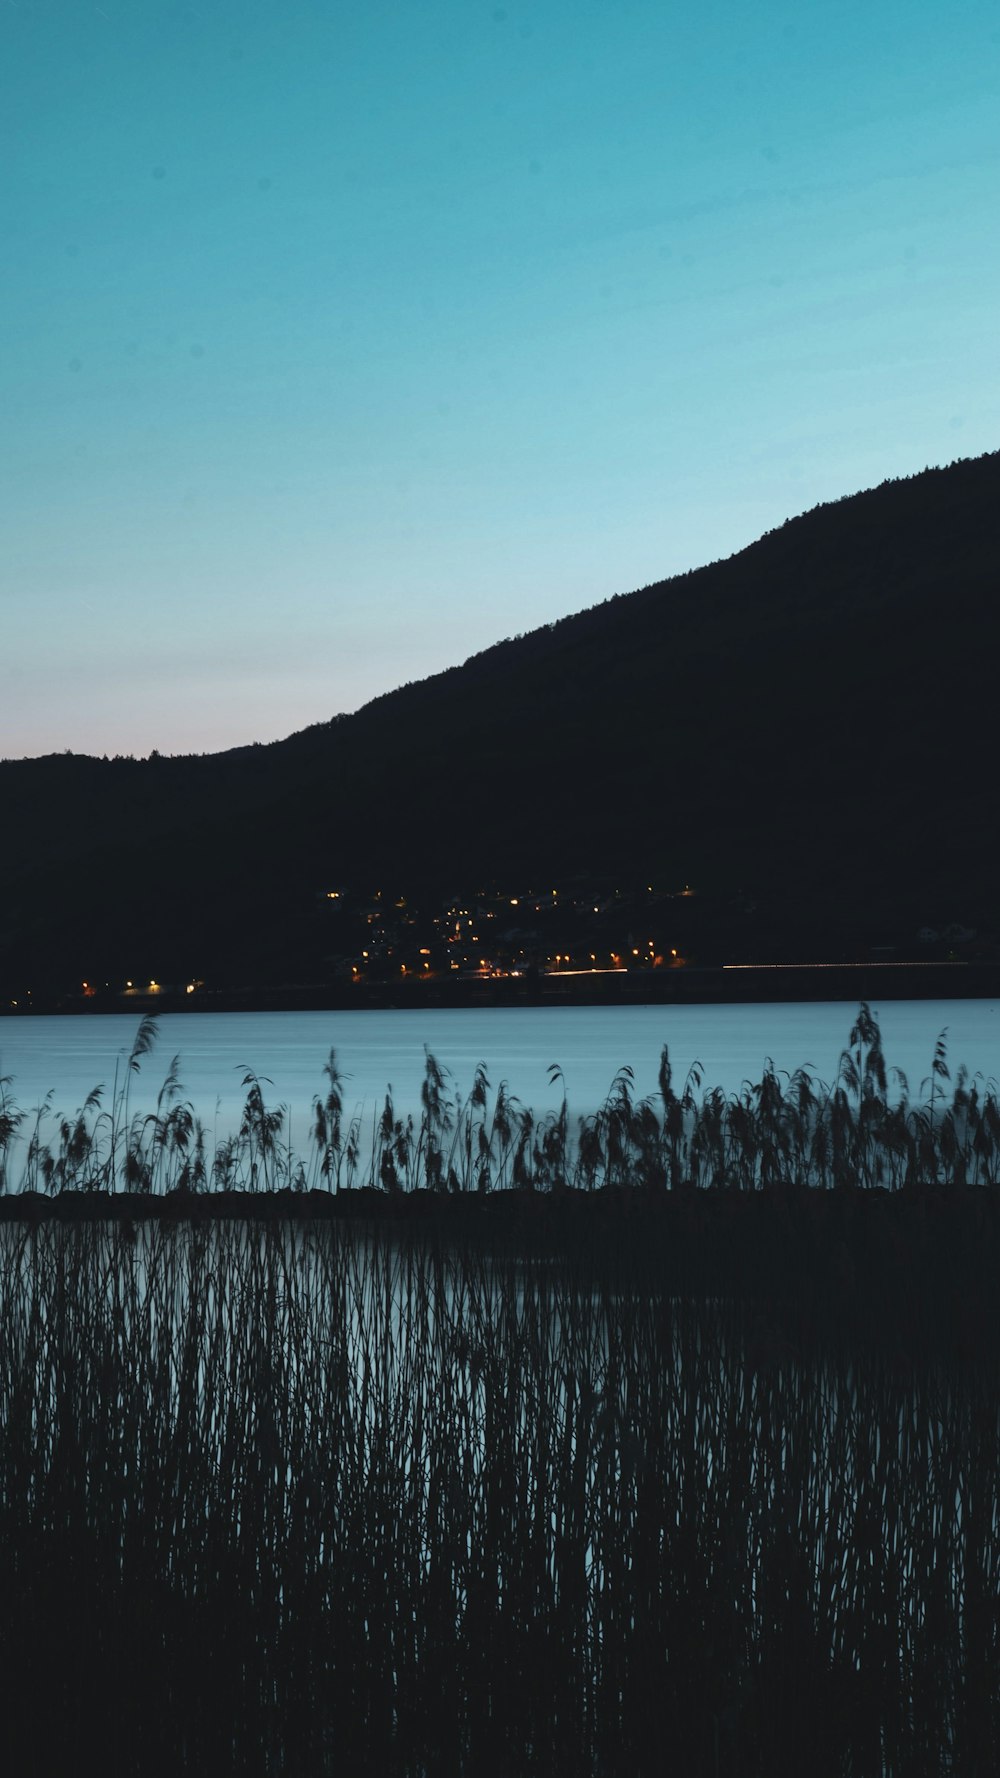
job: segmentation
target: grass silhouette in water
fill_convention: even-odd
[[[427,1051],[418,1118],[396,1115],[391,1087],[369,1130],[362,1114],[344,1115],[344,1079],[334,1050],[325,1062],[326,1091],[314,1101],[308,1152],[296,1154],[288,1137],[287,1108],[265,1103],[266,1078],[245,1069],[245,1104],[238,1128],[209,1149],[204,1129],[180,1086],[180,1058],[173,1058],[153,1111],[129,1114],[133,1078],[156,1041],[156,1021],[144,1018],[108,1108],[97,1086],[73,1118],[52,1117],[50,1092],[31,1120],[14,1099],[11,1078],[0,1078],[0,1192],[85,1191],[143,1194],[175,1192],[380,1189],[386,1192],[476,1193],[629,1190],[655,1196],[700,1188],[745,1193],[790,1186],[829,1189],[993,1186],[1000,1182],[1000,1101],[996,1085],[959,1068],[952,1083],[942,1031],[918,1102],[901,1071],[887,1069],[877,1020],[863,1003],[831,1086],[803,1066],[783,1080],[768,1060],[760,1081],[730,1095],[715,1087],[702,1094],[701,1066],[695,1063],[677,1094],[667,1048],[662,1051],[657,1095],[636,1100],[631,1068],[618,1070],[604,1103],[570,1130],[565,1081],[555,1065],[549,1075],[562,1089],[561,1106],[538,1117],[515,1099],[503,1081],[493,1093],[484,1063],[477,1066],[469,1095],[461,1098],[444,1067]]]
[[[630,1775],[676,1770],[691,1778],[992,1773],[1000,1750],[1000,1360],[995,1341],[959,1367],[811,1344],[797,1322],[668,1298],[648,1267],[611,1289],[587,1266],[543,1268],[335,1226],[196,1226],[0,1228],[0,1585],[0,1736],[10,1771],[66,1772],[83,1760],[115,1773],[425,1774]]]
[[[344,1111],[344,1079],[331,1052],[305,1158],[289,1151],[284,1115],[249,1068],[240,1125],[210,1153],[172,1061],[152,1111],[132,1112],[129,1088],[157,1033],[145,1022],[107,1105],[97,1088],[74,1118],[26,1117],[0,1082],[0,1162],[9,1169],[0,1239],[0,1739],[9,1769],[61,1773],[81,1761],[142,1778],[217,1770],[266,1778],[374,1770],[394,1778],[683,1774],[703,1778],[994,1773],[1000,1758],[1000,1350],[993,1311],[998,1193],[968,1189],[996,1184],[997,1093],[949,1070],[942,1035],[920,1104],[885,1066],[877,1023],[862,1006],[832,1086],[772,1069],[736,1095],[703,1094],[697,1069],[676,1089],[665,1052],[655,1100],[637,1100],[628,1068],[572,1135],[566,1103],[537,1120],[479,1067],[464,1101],[430,1055],[417,1119],[397,1117],[390,1090],[369,1131]],[[217,1190],[246,1189],[245,1205],[270,1204],[285,1186],[332,1208],[373,1197],[393,1214],[360,1222],[198,1218]],[[117,1193],[122,1219],[44,1220],[37,1193],[85,1207],[94,1188]],[[546,1228],[620,1202],[629,1215],[593,1218],[590,1241],[549,1240]],[[499,1240],[495,1209],[533,1207]],[[147,1222],[139,1211],[173,1203],[190,1211]],[[423,1204],[446,1214],[395,1218],[395,1209]]]

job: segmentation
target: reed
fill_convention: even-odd
[[[116,1772],[551,1774],[793,1775],[992,1773],[1000,1750],[1000,1377],[995,1349],[961,1365],[813,1344],[797,1320],[670,1298],[641,1264],[614,1286],[582,1264],[546,1267],[335,1226],[187,1224],[0,1227],[0,1585],[0,1737],[8,1769],[63,1773],[85,1760]]]
[[[238,1129],[211,1145],[193,1107],[184,1097],[175,1056],[151,1112],[130,1114],[132,1080],[156,1041],[156,1021],[144,1019],[107,1109],[97,1086],[73,1117],[53,1116],[50,1095],[32,1114],[17,1106],[10,1077],[0,1080],[0,1192],[102,1191],[147,1194],[217,1190],[249,1192],[369,1189],[450,1194],[624,1190],[651,1196],[703,1189],[750,1193],[785,1188],[832,1190],[993,1187],[1000,1183],[1000,1102],[997,1085],[959,1068],[952,1083],[944,1031],[937,1041],[928,1077],[915,1100],[903,1073],[886,1067],[878,1022],[862,1004],[832,1084],[825,1084],[806,1066],[785,1077],[768,1061],[760,1080],[733,1094],[703,1087],[698,1063],[675,1093],[669,1054],[662,1050],[658,1094],[637,1101],[631,1069],[618,1070],[603,1104],[570,1127],[565,1080],[556,1066],[549,1073],[563,1091],[559,1109],[539,1115],[517,1101],[502,1080],[494,1092],[482,1063],[467,1096],[461,1096],[445,1068],[427,1051],[417,1117],[397,1114],[391,1088],[368,1126],[362,1112],[345,1117],[342,1074],[333,1050],[325,1065],[326,1091],[314,1100],[308,1149],[302,1156],[291,1147],[286,1107],[267,1104],[267,1078],[244,1070],[245,1103]]]

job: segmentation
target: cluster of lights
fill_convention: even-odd
[[[495,976],[513,972],[500,961],[477,954],[485,942],[474,929],[481,922],[502,920],[505,908],[533,907],[540,914],[556,912],[562,892],[557,888],[511,895],[494,888],[477,890],[468,905],[455,902],[430,915],[430,924],[439,930],[440,940],[451,953],[435,964],[431,945],[419,946],[419,956],[407,965],[397,961],[393,966],[401,975],[431,972],[437,969],[464,970]],[[396,937],[392,927],[379,924],[384,917],[377,905],[362,912],[369,928],[368,938],[371,949],[362,952],[360,962],[351,964],[352,977],[359,978],[378,960],[391,959],[395,946],[388,941]],[[656,940],[650,936],[644,943],[628,946],[634,962],[628,967],[655,968],[683,961],[675,947],[658,953]],[[584,914],[599,916],[625,893],[617,887],[606,902],[592,900],[593,892],[563,900],[563,905]],[[576,962],[591,970],[611,969],[621,972],[625,965],[620,952],[603,953],[611,962],[599,962],[599,952],[578,952]],[[547,957],[547,964],[562,971],[573,968],[573,954],[566,952]],[[397,910],[408,909],[407,897],[397,894],[388,899]],[[325,891],[328,900],[340,900],[344,890]],[[418,915],[408,912],[404,924],[417,925]],[[694,891],[687,885],[672,894],[692,895]],[[379,903],[384,892],[375,889],[372,902]],[[649,882],[646,893],[653,897],[655,887]],[[520,953],[522,970],[525,953]]]

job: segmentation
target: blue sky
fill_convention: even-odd
[[[1000,445],[1000,22],[996,4],[774,4],[432,0],[357,5],[221,0],[174,6],[146,0],[6,0],[0,11],[4,397],[0,414],[0,753],[202,751],[285,734],[462,659],[493,641],[722,555],[820,500]]]

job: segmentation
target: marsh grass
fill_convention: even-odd
[[[113,1773],[386,1774],[390,1778],[623,1778],[674,1770],[690,1778],[988,1778],[1000,1765],[1000,1348],[995,1327],[995,1194],[1000,1137],[996,1088],[949,1069],[943,1033],[918,1103],[885,1065],[877,1023],[862,1006],[832,1085],[772,1069],[734,1095],[702,1091],[698,1068],[676,1086],[665,1050],[655,1098],[636,1099],[631,1071],[620,1069],[603,1104],[571,1130],[564,1081],[556,1110],[536,1118],[479,1065],[466,1098],[429,1055],[417,1116],[398,1115],[391,1091],[369,1123],[345,1111],[344,1078],[331,1051],[302,1158],[264,1078],[247,1067],[239,1127],[211,1146],[184,1096],[176,1057],[150,1110],[132,1109],[135,1078],[157,1035],[145,1021],[106,1098],[98,1087],[73,1118],[23,1111],[0,1079],[0,1171],[10,1216],[0,1226],[0,1739],[6,1770],[62,1774],[84,1763]],[[35,1214],[38,1192],[73,1205],[95,1191],[118,1195],[116,1220],[47,1220]],[[268,1221],[203,1219],[215,1189],[277,1208]],[[295,1205],[314,1196],[392,1211],[343,1221],[301,1219]],[[511,1202],[528,1208],[507,1231],[493,1212]],[[395,1219],[395,1205],[445,1210]]]
[[[993,1773],[1000,1748],[1000,1373],[995,1349],[960,1367],[812,1346],[795,1320],[669,1299],[641,1266],[613,1287],[585,1265],[541,1267],[323,1224],[0,1228],[0,1586],[0,1738],[9,1771],[65,1772],[84,1762],[112,1772],[477,1774],[685,1774],[689,1778]]]
[[[716,1087],[702,1093],[702,1068],[695,1063],[677,1093],[668,1051],[662,1050],[656,1095],[636,1099],[632,1069],[620,1068],[602,1105],[570,1127],[566,1083],[555,1064],[549,1078],[562,1089],[559,1108],[538,1116],[514,1097],[503,1080],[493,1089],[484,1063],[478,1064],[467,1096],[428,1050],[417,1115],[397,1113],[391,1087],[375,1114],[345,1113],[345,1079],[332,1049],[324,1066],[327,1087],[313,1102],[307,1151],[301,1156],[292,1147],[287,1107],[267,1103],[267,1078],[245,1068],[243,1110],[238,1129],[212,1144],[180,1084],[180,1057],[173,1058],[152,1111],[130,1112],[132,1082],[157,1039],[155,1020],[144,1018],[107,1104],[98,1085],[72,1118],[53,1114],[51,1093],[31,1114],[17,1106],[10,1077],[0,1078],[0,1192],[87,1191],[148,1194],[216,1190],[247,1192],[366,1189],[484,1195],[493,1192],[631,1191],[653,1196],[705,1188],[742,1193],[811,1187],[825,1190],[993,1187],[1000,1182],[1000,1102],[997,1085],[959,1066],[952,1081],[943,1031],[916,1100],[902,1071],[887,1068],[878,1021],[862,1003],[832,1085],[823,1083],[807,1065],[786,1076],[767,1061],[761,1079],[730,1095]]]

